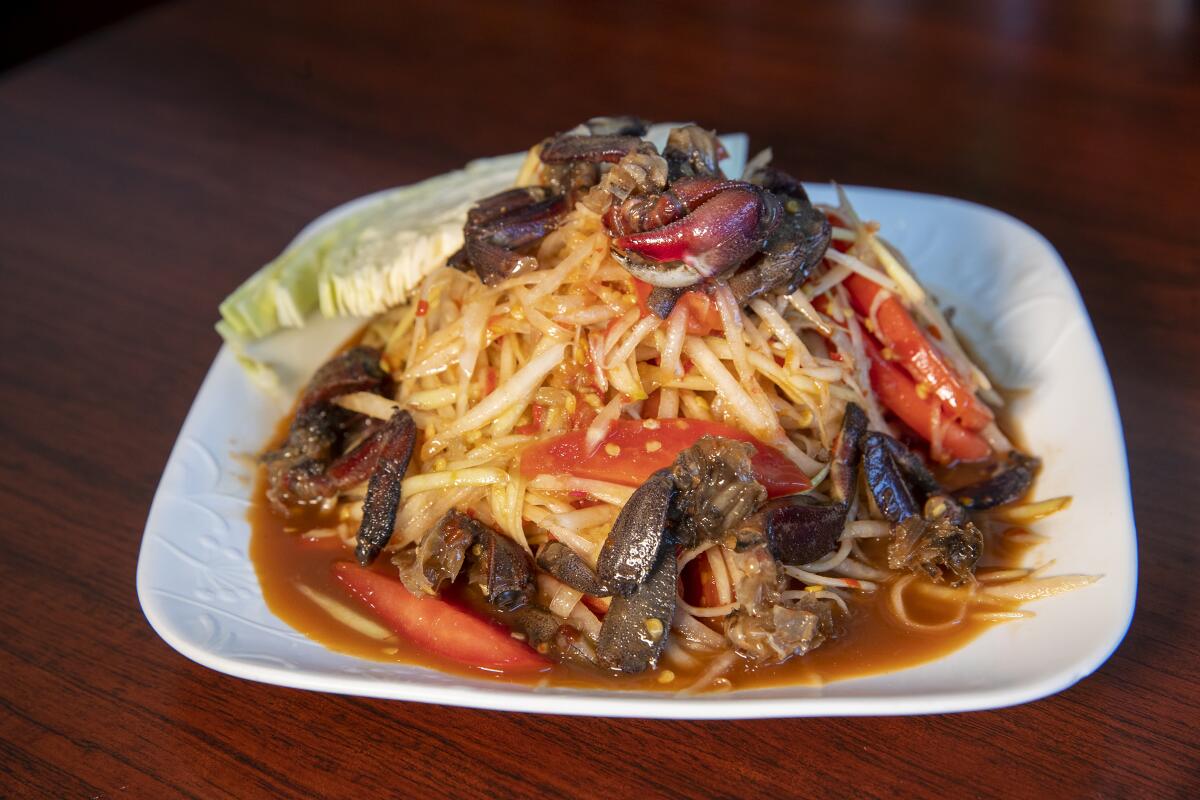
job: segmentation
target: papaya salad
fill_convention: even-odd
[[[995,624],[1032,615],[1021,604],[1087,584],[1092,576],[1051,576],[1020,565],[1023,547],[1039,539],[1028,525],[1067,506],[1069,499],[1029,500],[1040,459],[1014,445],[997,420],[1004,401],[905,262],[838,189],[838,205],[815,205],[799,181],[772,165],[770,150],[751,158],[739,176],[723,173],[724,147],[715,134],[693,124],[672,128],[660,151],[636,118],[610,116],[546,139],[529,150],[512,186],[469,207],[460,248],[421,275],[406,300],[383,310],[312,377],[262,459],[252,554],[272,608],[317,639],[360,654],[527,682],[702,692],[780,681],[822,681],[929,660]]]

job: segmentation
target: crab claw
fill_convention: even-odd
[[[961,504],[973,510],[983,510],[1013,502],[1026,493],[1032,484],[1034,476],[1041,465],[1040,459],[1022,454],[1014,450],[1008,454],[1007,463],[1000,471],[988,478],[954,491],[953,496]]]
[[[664,227],[693,211],[717,195],[728,190],[746,189],[746,183],[718,178],[682,178],[673,183],[670,189],[665,192],[631,196],[622,203],[611,207],[604,215],[603,222],[610,232],[619,238]]]
[[[917,454],[896,439],[886,434],[879,434],[885,446],[911,487],[928,497],[944,491],[935,477]]]
[[[661,548],[645,581],[629,597],[615,596],[603,621],[597,645],[597,654],[601,664],[620,673],[635,674],[654,667],[666,644],[676,602],[677,560],[673,547],[668,544]]]
[[[912,490],[914,486],[920,491],[941,489],[921,462],[901,444],[885,434],[873,432],[865,436],[862,456],[867,486],[873,502],[882,516],[893,525],[887,553],[889,567],[925,575],[935,583],[946,581],[955,586],[971,582],[983,547],[983,535],[955,500],[939,491],[928,495],[923,507],[918,506]]]
[[[781,222],[765,245],[762,258],[730,279],[729,285],[738,303],[744,303],[764,292],[781,286],[791,293],[802,284],[821,261],[828,247],[832,233],[832,228],[826,216],[812,205],[801,183],[786,173],[769,167],[755,173],[749,180],[782,204],[784,212]]]
[[[667,287],[688,286],[734,269],[759,250],[778,223],[780,206],[777,200],[747,184],[736,184],[704,201],[692,212],[660,228],[618,237],[615,242],[618,256],[631,274],[651,285]]]
[[[831,489],[832,499],[838,503],[849,503],[856,489],[858,478],[858,469],[863,438],[866,434],[868,421],[865,412],[854,402],[846,404],[842,425],[833,445],[833,457],[830,467]]]
[[[400,568],[400,579],[414,595],[437,595],[443,586],[454,582],[466,564],[469,569],[469,583],[479,588],[489,604],[500,611],[514,611],[527,605],[532,599],[534,591],[533,567],[524,550],[512,540],[472,517],[452,508],[419,541],[415,551],[398,556],[394,561]]]
[[[489,604],[503,611],[514,611],[532,602],[535,590],[533,566],[529,557],[523,549],[510,538],[481,525],[483,533],[471,550],[470,582],[480,588]]]
[[[848,402],[840,431],[834,442],[831,466],[831,496],[834,503],[821,503],[802,495],[783,497],[767,502],[734,533],[733,545],[742,550],[748,545],[765,543],[772,554],[783,563],[801,565],[815,561],[834,549],[845,525],[851,500],[857,488],[861,443],[866,434],[867,418],[862,409],[854,403]]]
[[[541,187],[525,187],[508,190],[483,200],[470,210],[464,230],[464,247],[447,262],[452,266],[462,268],[469,264],[485,284],[492,286],[513,275],[536,267],[536,260],[519,252],[541,239],[559,225],[570,209],[565,197]]]
[[[330,403],[335,397],[352,392],[380,392],[387,378],[379,367],[380,353],[376,348],[355,347],[335,357],[318,369],[304,391],[284,445],[262,456],[268,479],[267,498],[282,513],[292,506],[313,503],[336,494],[340,489],[360,483],[369,477],[378,459],[380,436],[369,425],[363,429],[369,435],[353,450],[336,457],[341,442],[346,441],[354,416]]]

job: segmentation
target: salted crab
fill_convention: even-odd
[[[333,405],[334,398],[357,391],[381,393],[388,379],[379,367],[380,353],[376,348],[354,347],[333,358],[316,372],[304,391],[286,439],[280,447],[264,454],[261,459],[267,470],[267,497],[276,509],[285,512],[289,507],[315,504],[336,496],[341,491],[368,481],[361,525],[357,537],[356,557],[363,566],[372,562],[390,539],[401,500],[401,482],[410,461],[416,438],[416,426],[409,412],[399,409],[383,424]]]
[[[714,133],[692,125],[672,129],[662,154],[641,137],[646,125],[633,117],[598,118],[540,145],[544,185],[509,190],[480,202],[469,214],[464,230],[464,247],[450,259],[451,266],[474,269],[489,286],[537,264],[527,253],[536,242],[562,223],[578,199],[601,213],[612,240],[614,254],[631,274],[654,287],[647,304],[657,316],[666,317],[684,291],[726,283],[740,304],[779,286],[793,292],[822,260],[832,233],[826,216],[813,207],[800,183],[785,173],[769,168],[758,169],[743,180],[727,180],[717,164],[724,151]]]

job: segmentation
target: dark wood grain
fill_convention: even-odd
[[[1199,794],[1200,626],[1197,488],[1200,457],[1200,23],[1187,2],[911,4],[449,4],[229,2],[162,6],[6,75],[0,82],[0,489],[4,510],[0,584],[0,797],[632,796],[778,796],[1185,797]],[[999,207],[1043,231],[1071,266],[1105,349],[1124,418],[1139,531],[1141,594],[1128,638],[1101,671],[1057,696],[1015,709],[939,717],[706,723],[623,721],[499,714],[299,692],[231,679],[188,662],[156,637],[139,612],[133,581],[145,512],[172,442],[219,343],[211,328],[217,301],[313,217],[348,198],[450,169],[475,156],[513,151],[598,112],[626,112],[747,131],[801,177],[944,193]]]

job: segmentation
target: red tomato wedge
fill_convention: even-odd
[[[932,396],[922,399],[917,392],[915,384],[906,372],[884,358],[877,344],[869,337],[864,337],[864,343],[870,363],[870,378],[872,386],[878,394],[884,405],[926,441],[931,441],[932,436],[933,416],[938,407],[938,400]],[[943,425],[942,438],[942,449],[955,460],[974,461],[984,459],[990,455],[990,448],[984,439],[953,421],[948,421]]]
[[[686,305],[688,312],[687,332],[692,335],[703,336],[722,331],[724,327],[718,308],[708,295],[699,291],[690,291],[683,294],[679,302]],[[647,305],[648,297],[653,288],[651,285],[637,279],[633,279],[639,307],[643,317],[651,313]]]
[[[875,308],[876,336],[894,352],[898,361],[915,381],[926,384],[938,398],[949,415],[970,430],[980,430],[993,420],[992,413],[961,380],[930,341],[898,299],[870,280],[857,274],[846,277],[845,283],[856,311],[864,318],[868,317],[879,291],[887,295]]]
[[[724,424],[698,420],[669,419],[657,421],[659,428],[646,427],[646,421],[618,420],[598,449],[588,456],[585,446],[585,430],[576,430],[534,443],[522,453],[521,472],[528,477],[544,474],[563,474],[639,487],[654,471],[671,465],[678,453],[707,434],[752,443],[757,448],[752,463],[756,478],[766,489],[770,497],[792,494],[812,488],[808,476],[777,449],[761,442],[748,433]]]
[[[373,611],[384,625],[415,646],[453,662],[484,669],[511,672],[532,672],[548,668],[548,662],[526,645],[511,636],[507,630],[442,600],[416,597],[398,580],[349,562],[338,562],[333,565],[334,575],[352,595]]]

